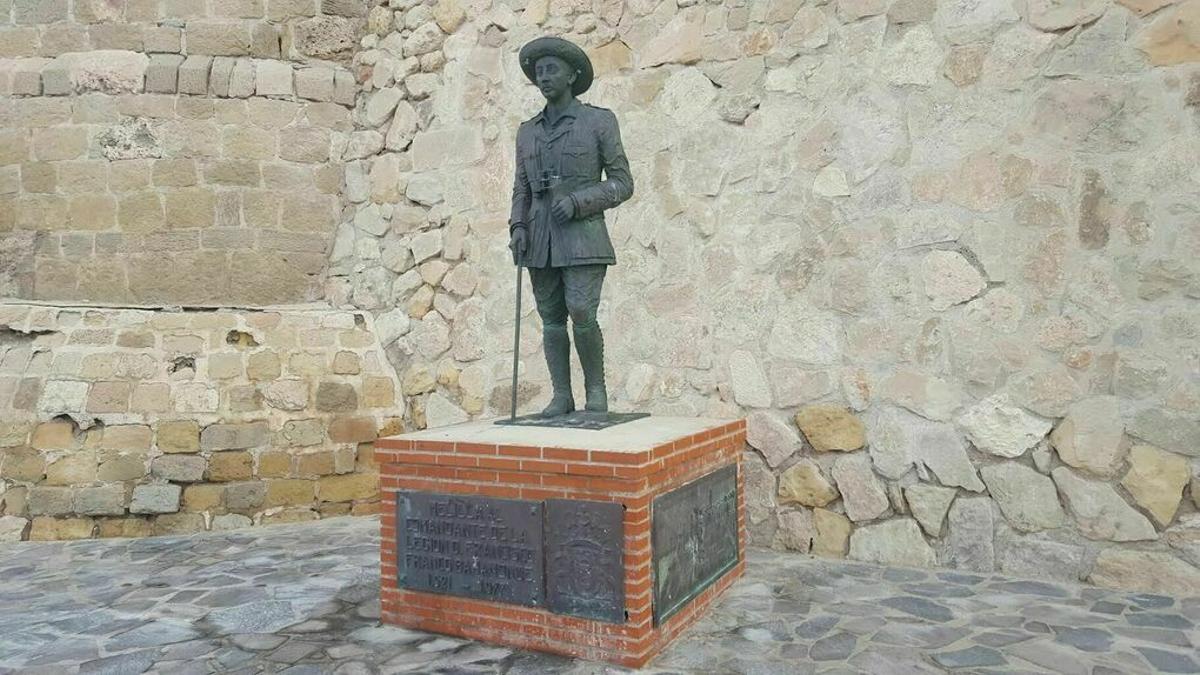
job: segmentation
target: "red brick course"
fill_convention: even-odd
[[[627,452],[383,438],[374,444],[381,477],[381,537],[382,621],[395,625],[633,667],[643,666],[704,612],[710,603],[744,571],[744,559],[661,625],[654,626],[650,504],[655,497],[730,464],[738,464],[738,510],[739,548],[744,551],[746,541],[744,490],[740,461],[746,436],[744,420],[738,420],[641,451]],[[624,505],[626,624],[615,624],[556,614],[541,609],[397,588],[396,492],[410,490],[534,500],[565,498],[620,502]]]

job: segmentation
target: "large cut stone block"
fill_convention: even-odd
[[[155,54],[150,57],[150,61],[146,71],[145,91],[149,93],[176,93],[177,89],[179,69],[184,62],[184,57],[177,54]]]

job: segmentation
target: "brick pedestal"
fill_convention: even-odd
[[[476,422],[381,439],[375,445],[381,477],[381,540],[382,619],[385,623],[507,645],[636,667],[646,663],[704,611],[744,570],[745,523],[743,482],[739,461],[745,441],[745,421],[649,417],[599,431],[505,426]],[[544,608],[402,588],[398,578],[398,538],[397,504],[413,493],[485,497],[544,503],[555,500],[619,503],[623,506],[624,622],[602,621],[557,613]],[[655,609],[654,553],[651,534],[655,499],[730,466],[736,467],[736,562],[715,577],[699,584],[700,591],[680,605]]]

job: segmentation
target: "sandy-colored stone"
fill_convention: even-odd
[[[1107,549],[1101,552],[1091,573],[1088,577],[1088,581],[1098,586],[1122,590],[1137,590],[1181,596],[1192,596],[1200,594],[1200,569],[1166,553],[1146,551]]]
[[[852,525],[850,520],[841,514],[821,508],[815,508],[812,512],[813,523],[816,531],[812,544],[811,552],[815,555],[830,558],[842,558],[846,557]]]
[[[1172,521],[1182,499],[1183,488],[1187,485],[1191,477],[1191,470],[1186,458],[1146,445],[1135,445],[1129,451],[1130,469],[1120,483],[1141,507],[1150,514],[1159,525],[1165,527]]]
[[[77,429],[76,425],[69,421],[56,420],[40,423],[34,429],[29,443],[33,448],[45,450],[59,450],[75,447],[77,443],[76,437]]]
[[[221,485],[198,484],[185,487],[182,499],[182,509],[191,512],[200,512],[218,509],[223,505],[225,486]]]
[[[1167,9],[1141,30],[1134,38],[1136,46],[1145,53],[1151,62],[1156,65],[1170,65],[1200,61],[1200,13],[1200,0],[1186,0]]]
[[[28,537],[30,541],[46,541],[87,539],[92,537],[95,531],[95,521],[90,518],[61,518],[35,517],[32,522]]]
[[[377,474],[363,473],[340,476],[326,476],[319,479],[317,490],[318,499],[322,502],[337,502],[366,499],[370,498],[376,495],[378,491],[379,478]]]
[[[865,427],[853,412],[842,407],[825,405],[812,405],[802,408],[795,416],[795,422],[811,446],[819,452],[834,451],[848,452],[862,448],[866,442]]]
[[[79,450],[48,463],[46,470],[46,484],[62,486],[90,483],[96,480],[98,462],[95,452],[90,450]]]
[[[252,467],[253,459],[251,453],[244,451],[214,452],[210,458],[207,479],[214,482],[221,482],[243,480],[249,479],[252,475]]]
[[[1125,446],[1123,439],[1124,424],[1116,397],[1098,397],[1073,403],[1067,410],[1067,415],[1050,434],[1050,440],[1060,459],[1066,464],[1101,477],[1113,477],[1124,458]]]
[[[287,479],[267,481],[267,490],[264,506],[269,507],[302,505],[306,506],[313,503],[317,483],[311,480]]]
[[[200,448],[200,428],[197,422],[190,420],[161,421],[156,428],[156,445],[163,453],[184,453],[197,452]]]
[[[836,488],[823,476],[819,467],[812,460],[803,459],[780,474],[778,490],[778,500],[780,504],[794,503],[806,506],[823,507],[838,498],[839,494]]]

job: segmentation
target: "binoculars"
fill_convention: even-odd
[[[553,189],[561,180],[561,176],[557,175],[552,175],[547,171],[542,171],[540,177],[535,181],[533,186],[534,192],[541,194]]]

